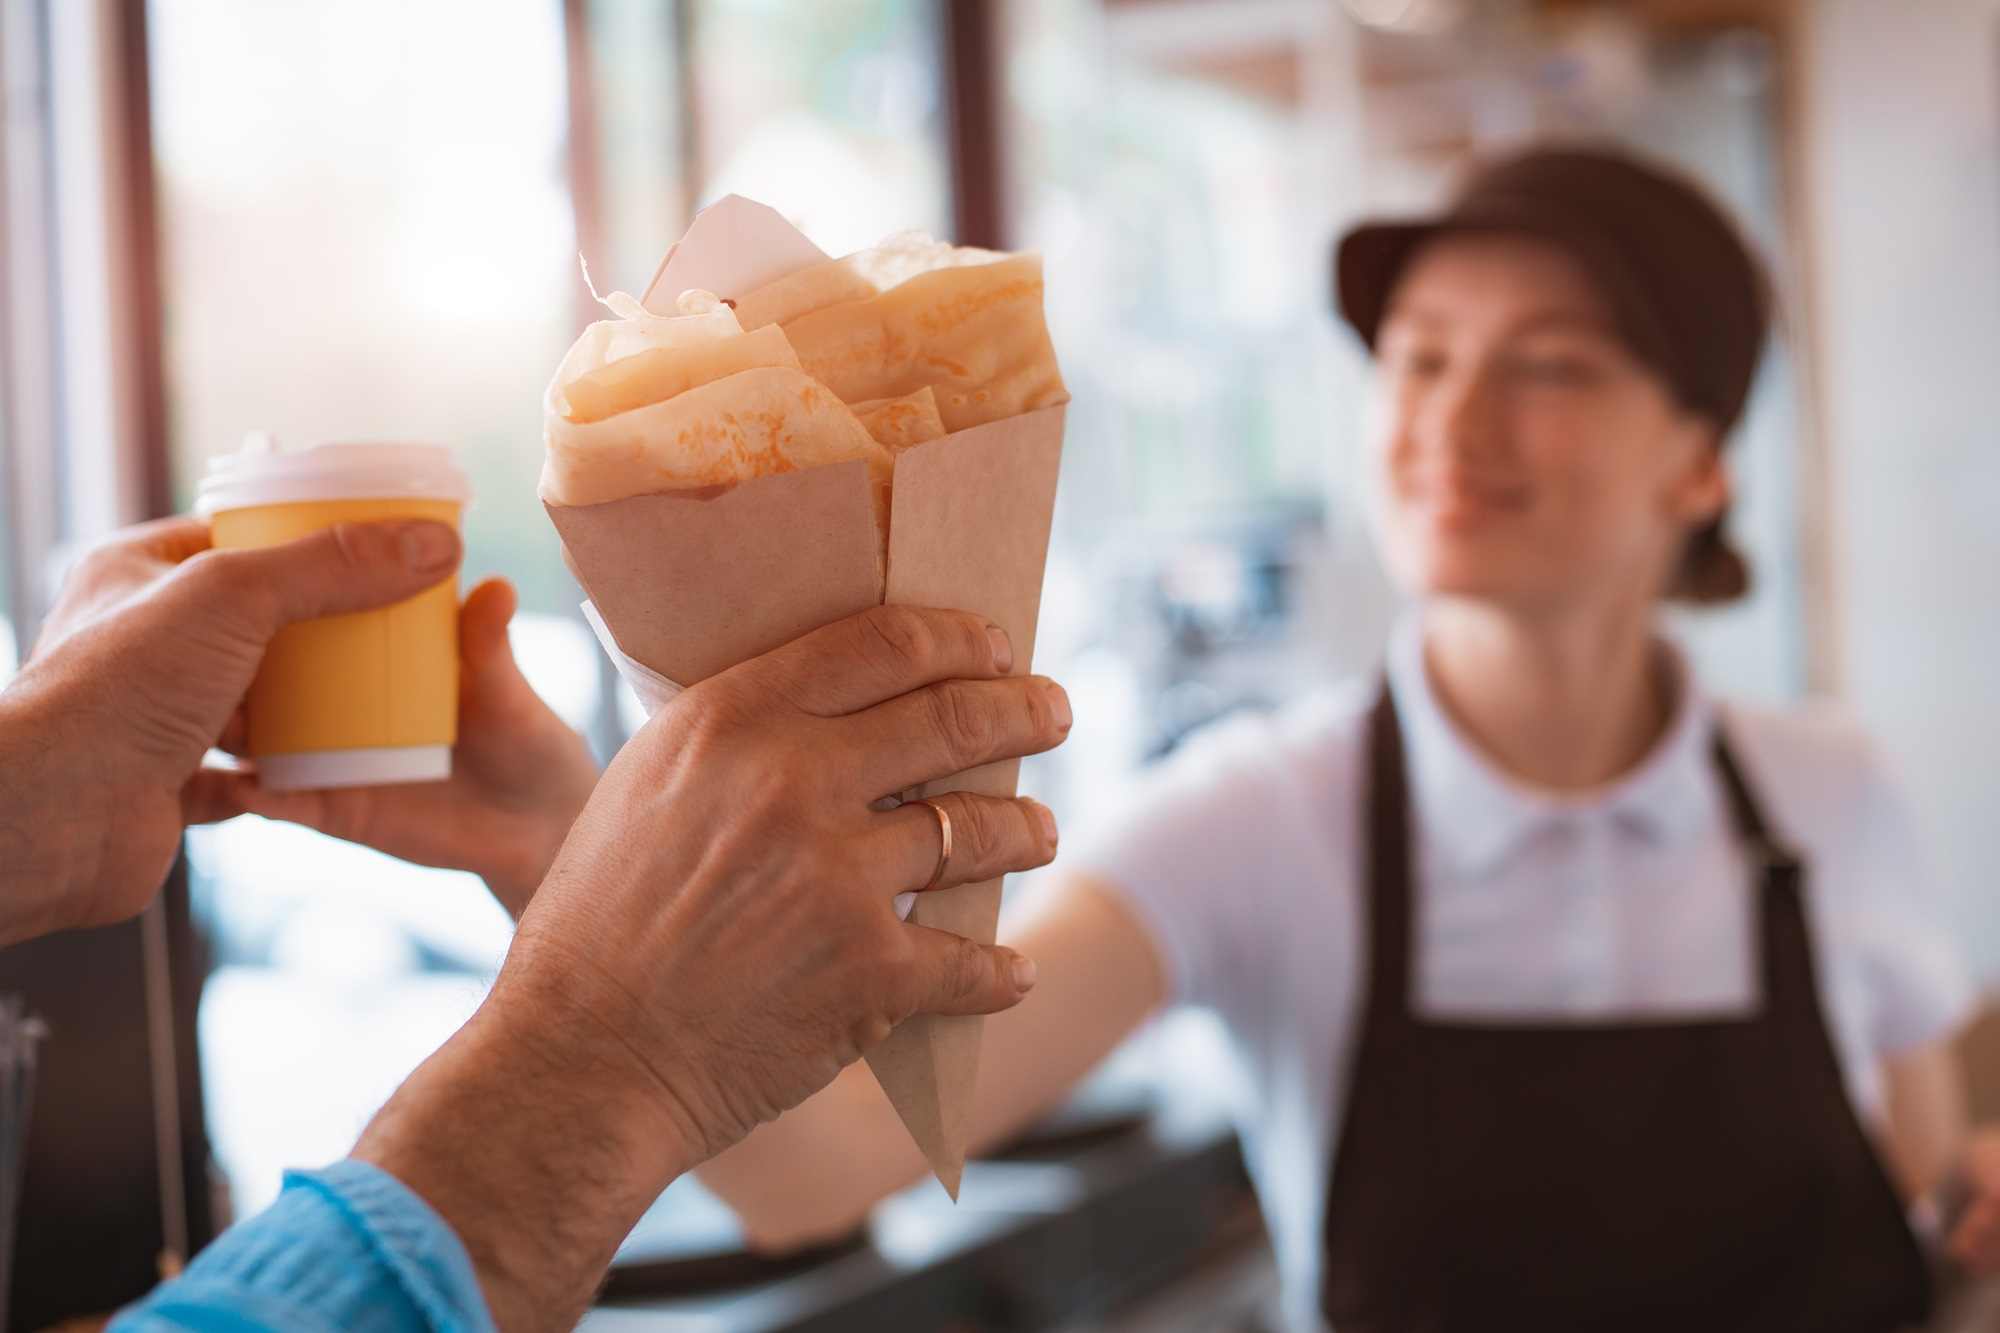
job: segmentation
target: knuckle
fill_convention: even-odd
[[[233,612],[256,624],[263,625],[274,624],[279,618],[279,590],[266,579],[259,578],[242,552],[230,550],[209,550],[197,554],[181,564],[170,576],[170,580],[179,583],[187,596],[204,608],[217,612]]]
[[[1027,735],[1043,740],[1058,736],[1059,730],[1054,705],[1054,691],[1060,687],[1037,676],[1021,682],[1019,693],[1020,704],[1027,729]]]
[[[686,733],[690,743],[711,744],[742,730],[756,712],[750,692],[739,678],[715,677],[693,686],[675,699],[670,710]]]
[[[88,549],[77,558],[65,582],[80,587],[89,587],[116,578],[127,562],[128,552],[124,546],[111,542],[103,542]]]
[[[965,999],[976,995],[982,988],[989,970],[982,952],[971,940],[961,938],[951,946],[946,955],[945,992],[956,999]]]
[[[246,572],[241,561],[235,558],[235,553],[227,550],[212,549],[194,555],[180,565],[176,571],[181,578],[198,588],[228,588],[253,582],[245,577]]]
[[[940,657],[939,635],[926,617],[914,608],[899,606],[879,606],[857,617],[857,626],[862,652],[871,660],[890,671],[924,673],[931,669]]]
[[[885,1041],[895,1027],[895,1020],[884,1013],[878,1011],[865,1014],[854,1023],[850,1031],[853,1054],[842,1061],[843,1065]]]
[[[934,727],[945,743],[947,755],[957,769],[971,767],[991,753],[999,734],[999,720],[984,694],[965,684],[945,683],[931,688],[927,693]]]
[[[1013,814],[1020,830],[1020,847],[1024,850],[1019,868],[1024,869],[1048,865],[1055,859],[1057,842],[1044,831],[1038,809],[1018,800],[1012,803]]]
[[[955,842],[966,847],[966,854],[962,869],[968,870],[987,865],[1001,852],[1002,832],[990,806],[969,796],[960,795],[950,799],[950,813],[955,825]]]
[[[369,556],[372,549],[377,551],[391,539],[391,535],[380,525],[343,522],[330,527],[325,538],[328,562],[343,573],[358,571],[371,563]]]

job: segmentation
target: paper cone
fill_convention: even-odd
[[[822,625],[883,602],[973,611],[1004,627],[1013,641],[1017,674],[1030,668],[1067,409],[1055,406],[958,432],[904,451],[896,462],[886,577],[882,568],[869,478],[860,462],[825,466],[705,491],[650,495],[590,506],[546,506],[563,540],[566,559],[624,654],[685,687]],[[867,1057],[872,1070],[944,1187],[955,1200],[965,1158],[983,1019],[920,1016],[907,1021]],[[825,256],[769,209],[732,196],[705,211],[667,258],[648,291],[647,306],[664,311],[691,286],[734,297]],[[992,944],[997,927],[1000,879],[917,896],[909,920]],[[990,765],[929,784],[923,794],[956,790],[1011,797],[1018,777],[1018,762]]]

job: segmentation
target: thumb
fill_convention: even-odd
[[[507,632],[519,600],[512,584],[502,578],[489,578],[476,585],[462,603],[459,620],[460,651],[469,689],[480,691],[510,684],[521,678]]]
[[[292,542],[263,548],[211,550],[189,562],[190,577],[206,584],[198,594],[208,604],[235,605],[268,634],[294,622],[376,608],[407,599],[447,578],[457,566],[462,548],[457,532],[447,523],[428,520],[338,524]]]
[[[1010,948],[980,944],[947,931],[914,926],[908,928],[915,934],[917,988],[913,1012],[946,1015],[990,1014],[1012,1007],[1032,988],[1035,978],[1034,963]]]

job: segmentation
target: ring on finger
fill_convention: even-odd
[[[940,851],[934,872],[922,891],[927,892],[937,889],[945,878],[953,849],[953,828],[950,814],[941,802],[928,798],[917,798],[914,803],[925,805],[936,815],[939,824],[940,838]]]

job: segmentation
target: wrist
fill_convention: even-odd
[[[87,701],[65,699],[60,680],[42,680],[31,666],[0,694],[0,946],[91,921],[87,889],[97,883],[105,845],[106,785],[111,773],[88,773],[89,739],[76,733],[75,719],[87,715]]]
[[[395,1175],[451,1225],[468,1251],[499,1327],[566,1326],[578,1319],[615,1251],[642,1213],[688,1164],[677,1126],[637,1092],[632,1080],[589,1042],[576,1041],[559,1009],[533,1009],[525,996],[503,997],[499,987],[470,1022],[412,1076],[363,1133],[353,1155]]]

